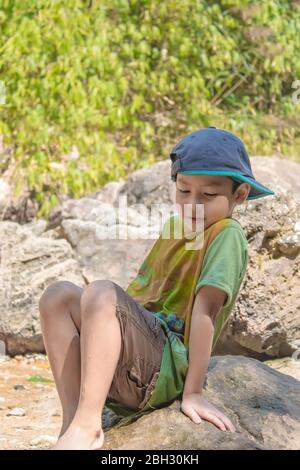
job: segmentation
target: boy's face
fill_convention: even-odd
[[[230,217],[235,206],[242,203],[247,197],[251,189],[249,183],[243,183],[236,189],[235,193],[232,193],[233,181],[230,177],[218,175],[184,175],[177,172],[176,191],[176,204],[180,205],[183,217],[193,229],[196,227],[196,204],[203,204],[204,230],[211,225],[216,222],[227,217]],[[188,213],[184,208],[184,204],[191,204],[191,219]]]

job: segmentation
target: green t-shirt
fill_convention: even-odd
[[[107,401],[107,405],[123,418],[117,426],[129,423],[144,414],[154,409],[164,406],[181,396],[183,389],[188,366],[188,350],[189,328],[194,300],[199,288],[204,285],[211,285],[224,290],[227,294],[227,299],[216,317],[213,341],[213,348],[235,304],[248,262],[248,246],[246,237],[242,228],[237,220],[230,218],[223,219],[210,226],[203,232],[202,245],[198,250],[186,250],[186,238],[176,239],[171,229],[171,237],[166,239],[162,235],[166,229],[182,227],[180,216],[174,215],[166,222],[160,235],[152,247],[141,266],[135,279],[127,287],[126,292],[154,314],[159,319],[166,334],[166,340],[159,375],[154,389],[148,401],[142,410],[136,411],[127,409],[122,405]]]

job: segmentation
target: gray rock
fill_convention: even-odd
[[[299,224],[300,204],[287,193],[278,194],[276,198],[260,199],[249,202],[243,211],[238,209],[234,218],[239,220],[247,235],[249,248],[249,262],[247,272],[233,313],[219,340],[215,350],[215,354],[242,354],[262,359],[289,356],[297,349],[300,338],[300,287]]]
[[[67,279],[81,285],[97,279],[111,279],[125,288],[135,276],[139,267],[155,241],[155,236],[147,235],[145,213],[154,204],[173,205],[176,185],[170,180],[170,162],[167,158],[147,169],[141,169],[131,174],[126,181],[108,183],[98,192],[77,200],[62,197],[62,204],[54,210],[47,224],[43,221],[32,221],[22,226],[2,223],[0,230],[2,259],[1,266],[2,282],[0,286],[0,341],[4,336],[9,352],[42,351],[41,337],[38,328],[38,316],[36,306],[30,305],[29,298],[37,300],[43,289],[54,280]],[[235,209],[234,216],[244,228],[249,243],[249,263],[247,273],[234,310],[214,352],[216,354],[242,354],[261,359],[289,356],[299,347],[300,335],[299,255],[300,211],[300,165],[284,159],[269,157],[252,157],[251,162],[254,174],[258,180],[275,191],[277,195],[248,202]],[[125,229],[122,218],[114,217],[112,208],[117,209],[121,197],[127,197],[128,207],[128,237],[123,239],[112,237],[116,229]],[[26,341],[14,343],[15,334],[10,336],[10,325],[16,321],[20,326],[17,337],[26,337]],[[29,232],[34,236],[30,241]],[[23,250],[28,254],[19,254]]]
[[[129,425],[118,427],[118,424],[106,432],[103,450],[145,449],[150,450],[238,450],[249,449],[300,450],[300,382],[261,363],[256,360],[239,356],[211,357],[205,388],[205,395],[208,400],[231,419],[236,428],[236,433],[224,432],[204,420],[199,424],[194,423],[180,411],[180,401],[176,400],[170,406],[151,412]]]
[[[66,237],[76,252],[84,278],[87,283],[91,282],[96,279],[108,279],[112,280],[125,288],[131,280],[135,277],[141,258],[145,257],[155,240],[143,239],[128,239],[124,240],[116,239],[108,239],[103,236],[102,227],[94,222],[86,221],[82,221],[77,219],[69,220],[62,221],[62,226]]]
[[[54,281],[67,279],[80,285],[84,285],[83,278],[79,270],[78,263],[70,245],[66,240],[54,240],[37,236],[32,229],[13,222],[1,222],[0,227],[0,254],[1,258],[0,271],[0,341],[5,341],[6,353],[12,355],[29,351],[38,352],[43,352],[44,348],[40,328],[38,305],[39,299],[45,288]]]
[[[277,195],[250,201],[235,209],[234,216],[242,225],[248,238],[250,259],[246,277],[234,310],[214,353],[219,354],[243,354],[262,359],[292,355],[296,348],[300,335],[299,243],[300,195],[300,164],[272,157],[252,157],[251,161],[255,177],[264,184],[274,189]],[[83,201],[72,201],[73,211],[67,210],[68,218],[61,222],[63,236],[70,242],[77,254],[86,282],[106,278],[113,280],[125,288],[134,277],[141,263],[155,241],[146,237],[135,240],[104,239],[105,225],[109,229],[117,227],[121,220],[110,221],[110,212],[103,206],[98,206],[95,199],[95,205],[85,205],[84,218],[77,218],[77,213],[83,210]],[[127,196],[132,211],[129,220],[129,227],[134,231],[140,221],[144,221],[142,208],[137,205],[142,204],[148,209],[154,204],[173,204],[175,185],[170,180],[170,165],[167,159],[157,163],[150,168],[136,171],[119,188],[118,196]],[[102,203],[110,203],[108,199],[103,198]],[[116,196],[113,200],[115,207],[117,202]]]
[[[25,390],[25,386],[21,384],[16,384],[14,387],[15,390]]]

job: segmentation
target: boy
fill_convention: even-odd
[[[181,397],[181,411],[195,423],[207,420],[222,430],[234,432],[235,428],[229,419],[203,397],[203,386],[210,355],[235,303],[245,273],[248,260],[246,237],[240,225],[232,216],[234,207],[248,200],[275,194],[255,180],[252,172],[249,159],[241,139],[226,131],[211,127],[193,132],[185,137],[171,151],[171,177],[176,183],[176,203],[180,209],[190,203],[192,208],[192,218],[174,215],[167,222],[141,266],[136,277],[124,291],[118,284],[107,280],[94,281],[83,289],[67,281],[56,282],[46,289],[40,300],[41,323],[45,346],[63,409],[63,424],[55,449],[100,449],[105,441],[101,423],[101,413],[105,404],[123,417],[118,425],[123,425],[152,410],[168,404]],[[180,227],[187,223],[196,234],[196,204],[203,204],[204,212],[203,242],[200,249],[186,250],[186,239],[162,238],[165,229]]]

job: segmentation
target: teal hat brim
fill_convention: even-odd
[[[207,175],[221,175],[230,177],[237,181],[244,182],[248,183],[251,187],[247,200],[250,200],[265,197],[271,195],[275,195],[275,192],[258,182],[250,178],[240,174],[239,172],[229,171],[220,171],[198,170],[185,170],[183,171],[178,171],[178,173],[189,175],[197,174],[202,175],[200,174]]]

